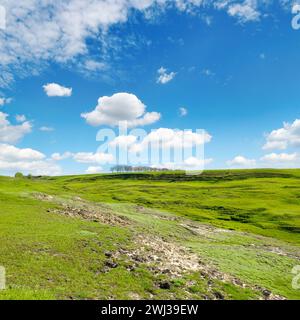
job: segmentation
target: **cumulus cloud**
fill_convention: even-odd
[[[23,149],[18,148],[14,146],[6,144],[0,144],[0,170],[6,172],[4,173],[12,174],[17,171],[20,171],[26,174],[43,175],[57,175],[61,173],[61,168],[55,164],[48,160],[44,154],[38,151],[29,148]]]
[[[103,168],[99,166],[95,167],[96,166],[90,166],[86,171],[87,174],[95,174],[99,173],[103,171]]]
[[[171,81],[175,78],[176,74],[177,73],[173,72],[168,73],[167,69],[163,67],[161,67],[157,72],[158,74],[157,83],[161,84],[165,84]]]
[[[140,141],[132,144],[130,148],[134,151],[139,150],[145,150],[151,146],[157,148],[171,148],[175,149],[182,148],[191,148],[197,146],[203,145],[211,141],[212,137],[211,135],[204,131],[198,132],[194,132],[190,130],[177,130],[166,128],[158,128],[160,129],[153,130],[146,136]]]
[[[246,157],[242,156],[236,156],[234,159],[227,161],[227,165],[233,167],[255,167],[256,165],[256,160],[252,159],[247,159]]]
[[[0,143],[8,143],[12,144],[16,143],[21,140],[24,136],[25,135],[31,132],[32,128],[31,122],[27,121],[26,121],[19,125],[12,125],[7,118],[8,116],[9,115],[2,112],[0,112]]]
[[[270,133],[266,135],[266,142],[264,146],[263,147],[264,150],[284,150],[288,148],[289,147],[299,147],[300,145],[300,119],[296,119],[293,123],[284,123],[283,127],[276,130],[274,130]]]
[[[24,161],[24,160],[28,161],[33,160],[31,161],[41,160],[45,158],[45,155],[38,151],[31,149],[20,149],[15,147],[15,146],[4,144],[0,144],[0,158],[1,160],[10,161]]]
[[[70,97],[72,94],[72,88],[68,88],[55,83],[50,83],[45,85],[44,84],[43,88],[48,97]]]
[[[190,130],[177,130],[166,128],[158,128],[160,129],[152,130],[150,133],[143,137],[137,137],[132,135],[124,136],[120,136],[116,138],[110,142],[110,146],[114,147],[127,148],[130,153],[138,153],[149,150],[181,150],[188,149],[193,150],[193,148],[198,147],[210,142],[212,138],[210,134],[203,130],[201,130],[198,132],[193,132]]]
[[[120,122],[126,121],[128,127],[132,127],[143,126],[152,124],[156,122],[160,119],[161,115],[159,113],[155,112],[146,113],[146,107],[135,95],[127,93],[117,93],[110,97],[106,96],[99,98],[98,103],[95,109],[91,112],[87,113],[83,113],[81,116],[86,119],[87,123],[93,126],[99,126],[103,125],[114,126],[118,126]]]

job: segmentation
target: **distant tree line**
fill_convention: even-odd
[[[33,179],[42,178],[42,176],[33,176],[32,174],[28,174],[27,176],[20,172],[18,172],[15,174],[15,178],[18,179]]]
[[[169,169],[165,168],[156,168],[145,166],[137,166],[121,165],[117,165],[111,168],[112,173],[113,172],[119,172],[117,173],[124,172],[154,172],[169,171]]]

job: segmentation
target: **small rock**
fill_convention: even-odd
[[[265,297],[269,297],[271,295],[271,291],[267,290],[263,290],[263,292],[262,292]]]
[[[105,252],[105,256],[110,258],[111,256],[112,258],[112,253],[110,252]]]
[[[168,290],[172,287],[171,286],[170,282],[163,282],[159,284],[159,286],[161,289]]]
[[[216,298],[216,299],[220,300],[224,300],[224,297],[222,293],[218,292],[215,292],[213,293]]]
[[[113,269],[118,267],[118,264],[114,262],[110,261],[107,261],[105,264],[105,266],[109,267],[107,268],[112,268]]]

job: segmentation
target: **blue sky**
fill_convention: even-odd
[[[142,119],[137,127],[150,131],[160,129],[204,129],[210,137],[205,143],[206,168],[299,167],[300,159],[299,148],[300,142],[299,99],[300,31],[292,29],[291,22],[295,15],[291,13],[296,1],[190,1],[119,0],[115,1],[89,0],[84,5],[77,0],[66,1],[64,7],[53,0],[52,7],[40,1],[24,1],[21,6],[17,1],[0,1],[6,11],[6,26],[0,30],[0,174],[12,174],[17,171],[38,174],[65,174],[106,171],[113,163],[105,163],[97,153],[96,135],[99,129],[113,127],[116,119],[136,111],[134,119]],[[114,111],[114,120],[104,113],[107,108]],[[145,124],[144,117],[148,112],[150,120]],[[97,103],[100,97],[108,97],[101,102]],[[142,114],[138,113],[139,108],[145,108]],[[16,115],[24,115],[17,122]],[[101,110],[94,112],[97,104]],[[185,113],[181,114],[180,108],[185,108]]]

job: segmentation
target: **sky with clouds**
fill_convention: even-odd
[[[121,0],[0,0],[0,175],[11,175],[18,171],[26,173],[51,175],[106,172],[114,164],[115,156],[99,145],[99,129],[115,130],[115,136],[107,141],[107,146],[126,149],[129,153],[144,152],[150,142],[163,151],[172,148],[199,146],[203,147],[205,156],[201,158],[191,154],[182,162],[159,163],[158,167],[193,169],[204,164],[208,168],[300,167],[300,130],[299,99],[300,31],[297,15],[300,10],[300,0]],[[128,133],[119,133],[117,128],[120,121],[128,123]],[[143,137],[136,138],[140,129],[147,130]],[[182,135],[188,131],[186,144],[182,145]],[[197,134],[197,129],[202,129],[202,134]]]

